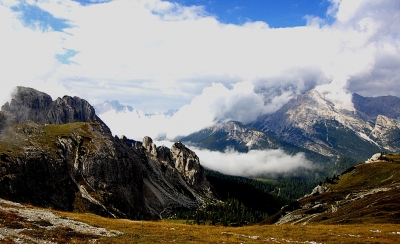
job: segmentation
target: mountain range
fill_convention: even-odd
[[[110,130],[87,101],[78,97],[64,96],[53,101],[49,95],[31,88],[18,87],[11,100],[1,107],[0,116],[0,198],[68,211],[97,213],[103,216],[136,219],[159,219],[172,217],[179,213],[183,216],[198,216],[208,213],[209,204],[218,206],[225,211],[232,208],[231,203],[243,210],[233,219],[255,219],[278,209],[280,204],[286,203],[291,199],[279,197],[290,188],[300,194],[311,189],[309,185],[327,175],[335,175],[318,186],[312,194],[289,205],[270,218],[270,223],[278,221],[290,212],[307,209],[311,214],[321,213],[321,220],[334,218],[324,215],[333,198],[319,207],[317,199],[310,205],[306,199],[314,199],[318,193],[323,197],[326,192],[343,191],[339,186],[365,184],[372,173],[379,181],[373,183],[380,187],[354,188],[354,192],[373,191],[370,195],[385,189],[396,190],[398,176],[392,172],[397,172],[398,159],[390,154],[382,153],[379,163],[354,165],[369,158],[374,152],[397,152],[400,147],[399,97],[386,97],[366,98],[357,94],[353,95],[354,110],[346,110],[336,106],[316,90],[312,90],[293,99],[273,114],[263,115],[249,125],[235,120],[221,123],[178,139],[170,148],[156,146],[151,138],[146,136],[140,141],[112,135]],[[224,152],[228,147],[244,153],[253,150],[281,150],[290,155],[302,153],[317,166],[310,171],[296,172],[306,178],[282,178],[285,183],[264,184],[253,180],[239,179],[208,171],[203,168],[197,155],[185,145],[189,145]],[[246,197],[245,192],[257,192],[261,199],[269,199],[267,210],[264,204],[255,204],[253,200],[245,206],[239,205],[256,196]],[[366,171],[368,176],[362,176],[360,182],[346,181],[350,175],[363,175]],[[130,109],[116,102],[105,103],[104,110],[117,105],[123,110]],[[347,204],[345,193],[340,193],[337,198]],[[286,197],[295,198],[300,197],[287,192]],[[235,187],[240,190],[240,194],[233,194]],[[387,168],[391,170],[380,172],[378,168]],[[229,222],[220,212],[218,216]],[[221,200],[229,203],[221,206]],[[395,202],[398,197],[393,195]]]
[[[387,151],[392,152],[400,150],[400,124],[399,120],[400,102],[400,98],[391,96],[371,98],[361,96],[357,94],[353,94],[353,99],[354,109],[350,110],[344,109],[325,98],[324,95],[315,90],[311,90],[306,93],[294,98],[273,114],[262,116],[251,125],[256,128],[263,131],[272,133],[282,140],[327,156],[351,157],[363,161],[369,158],[372,152]]]
[[[370,157],[371,153],[380,151],[395,152],[400,149],[400,98],[391,96],[371,98],[353,94],[354,110],[347,110],[337,106],[315,90],[311,90],[294,98],[274,113],[260,116],[256,121],[246,124],[236,121],[224,122],[180,138],[180,140],[189,143],[211,150],[224,151],[227,147],[231,147],[238,151],[243,152],[254,149],[275,149],[280,148],[289,154],[304,152],[311,161],[318,163],[325,163],[331,160],[335,162],[338,158],[349,157],[363,162]]]

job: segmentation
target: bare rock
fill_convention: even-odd
[[[153,141],[150,137],[146,136],[143,139],[142,145],[146,150],[148,152],[152,155],[154,156],[158,156],[157,155],[156,145],[153,142]]]
[[[171,148],[172,159],[173,159],[175,164],[175,168],[182,174],[186,181],[188,181],[190,185],[195,186],[199,184],[204,181],[205,173],[204,175],[204,170],[201,166],[198,156],[192,151],[186,147],[180,142],[176,142]]]

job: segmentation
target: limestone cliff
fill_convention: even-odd
[[[23,87],[17,87],[17,88],[9,104],[8,102],[0,108],[4,114],[8,115],[12,122],[20,122],[30,120],[43,124],[61,124],[73,122],[91,122],[100,119],[96,116],[94,108],[85,100],[78,97],[65,96],[62,98],[57,98],[54,102],[49,95],[31,88]]]
[[[142,143],[125,138],[113,137],[109,129],[96,115],[92,106],[81,98],[64,96],[53,101],[48,95],[30,88],[18,87],[11,102],[4,105],[0,114],[0,149],[0,197],[42,206],[72,211],[85,211],[109,216],[129,218],[159,218],[168,217],[175,209],[196,208],[202,204],[205,199],[212,196],[201,165],[196,154],[179,143],[173,145],[174,151],[164,147],[157,148],[149,137],[145,137]],[[195,162],[191,160],[180,160],[172,155],[184,155],[188,158],[197,158]]]

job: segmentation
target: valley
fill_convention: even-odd
[[[150,137],[144,136],[142,141],[136,141],[123,136],[114,136],[89,103],[83,99],[66,96],[53,100],[46,94],[31,88],[19,87],[11,102],[4,105],[0,114],[0,240],[5,242],[60,243],[86,243],[90,242],[109,243],[180,243],[358,243],[395,243],[400,237],[398,205],[400,201],[400,156],[393,152],[397,151],[399,122],[385,110],[383,115],[368,114],[358,115],[344,113],[332,107],[323,113],[313,108],[319,120],[309,124],[297,122],[308,118],[301,113],[305,103],[330,105],[315,92],[301,96],[292,103],[301,105],[292,109],[282,108],[278,113],[290,124],[279,123],[275,131],[271,121],[277,114],[260,118],[259,123],[245,124],[238,121],[229,121],[177,139],[171,147],[157,146]],[[248,177],[229,175],[201,166],[201,160],[192,147],[223,153],[228,149],[242,153],[267,151],[286,156],[291,160],[307,161],[312,167],[297,167],[288,172],[272,173],[264,172]],[[292,117],[299,108],[299,117]],[[369,137],[364,133],[371,127]],[[322,118],[327,114],[330,119]]]

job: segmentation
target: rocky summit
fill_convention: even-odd
[[[64,96],[53,101],[49,95],[30,88],[18,87],[10,103],[5,103],[0,114],[0,197],[5,199],[64,210],[82,212],[90,212],[112,217],[158,219],[168,217],[178,209],[191,209],[199,207],[208,198],[213,197],[203,169],[196,154],[181,143],[175,143],[171,149],[164,147],[157,147],[149,137],[145,137],[142,142],[112,136],[111,131],[97,116],[93,107],[86,101],[77,97]]]
[[[315,90],[311,90],[306,93],[302,94],[291,100],[276,112],[272,114],[260,116],[257,121],[252,124],[257,129],[274,134],[280,139],[291,144],[308,149],[326,156],[351,157],[360,160],[366,160],[372,152],[386,151],[393,152],[400,150],[399,138],[400,132],[399,112],[400,110],[400,98],[389,96],[385,97],[369,98],[354,94],[352,101],[354,108],[344,107],[339,106],[326,99],[324,95]]]

